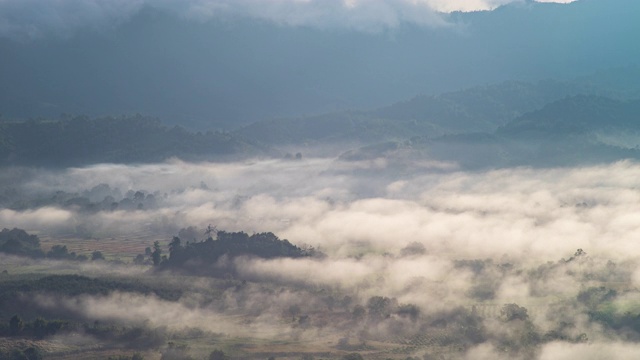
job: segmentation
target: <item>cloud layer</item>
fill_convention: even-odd
[[[465,11],[488,10],[513,2],[521,2],[522,0],[343,0],[189,0],[161,0],[157,1],[141,0],[88,0],[66,0],[56,1],[34,0],[1,0],[0,5],[0,35],[12,37],[31,38],[53,33],[63,36],[71,35],[80,28],[104,29],[116,26],[129,18],[145,6],[150,6],[168,10],[181,17],[203,21],[219,17],[246,17],[265,20],[288,26],[308,26],[324,28],[348,28],[366,31],[375,31],[394,28],[404,23],[422,26],[444,26],[448,23],[443,13],[455,11]],[[569,2],[572,0],[546,0],[545,2]]]
[[[415,304],[426,325],[464,309],[482,315],[486,343],[468,348],[463,355],[470,359],[508,358],[497,345],[519,331],[518,322],[505,321],[500,311],[503,304],[516,304],[527,308],[530,325],[540,334],[555,334],[566,341],[541,343],[534,358],[633,358],[639,352],[626,331],[607,329],[586,314],[596,308],[584,290],[612,288],[620,291],[607,305],[613,316],[639,313],[640,256],[639,251],[640,221],[640,164],[628,161],[589,167],[539,169],[517,168],[468,173],[447,166],[394,168],[383,162],[346,163],[330,159],[306,159],[298,161],[260,160],[238,163],[187,163],[175,160],[160,164],[131,166],[106,164],[58,171],[13,169],[2,174],[2,194],[18,194],[22,204],[36,204],[53,196],[76,199],[59,206],[52,205],[0,210],[0,224],[8,227],[23,226],[55,241],[74,245],[68,234],[81,225],[83,233],[96,238],[94,251],[108,243],[120,247],[136,241],[141,249],[158,238],[165,245],[182,227],[183,240],[202,239],[209,223],[229,231],[272,232],[295,243],[312,245],[327,254],[323,258],[271,259],[237,258],[229,261],[238,278],[249,281],[224,288],[214,301],[205,301],[207,289],[219,288],[221,280],[158,275],[191,287],[188,295],[175,302],[150,296],[125,293],[67,298],[38,297],[39,306],[72,310],[90,319],[142,322],[177,330],[188,325],[233,336],[288,338],[330,336],[337,337],[366,328],[371,336],[391,337],[398,326],[411,335],[412,321],[398,316],[374,323],[360,322],[351,315],[355,306],[366,306],[371,297],[386,296],[401,304]],[[101,196],[117,201],[129,197],[141,202],[142,207],[86,210],[71,192],[101,204]],[[83,271],[121,274],[126,267],[93,263],[75,266]],[[309,316],[309,323],[302,327],[289,313],[292,308]],[[146,233],[148,240],[131,239],[131,234]],[[156,194],[153,204],[140,194]],[[578,343],[585,333],[589,343]],[[50,267],[64,266],[52,261]]]
[[[97,237],[122,236],[128,232],[142,230],[169,237],[183,227],[194,226],[202,229],[210,223],[227,230],[272,231],[295,242],[318,246],[335,255],[352,256],[364,251],[396,253],[412,242],[422,243],[428,252],[439,253],[455,252],[456,256],[492,257],[498,254],[522,259],[546,257],[552,259],[582,248],[615,258],[625,257],[637,251],[634,240],[639,234],[640,198],[635,181],[640,175],[640,166],[631,162],[581,168],[538,170],[523,168],[501,170],[478,173],[429,171],[400,176],[385,174],[385,163],[348,164],[326,159],[309,159],[302,161],[263,161],[229,164],[169,162],[162,164],[134,166],[107,165],[70,169],[62,173],[41,171],[29,174],[16,191],[24,197],[47,200],[58,190],[77,196],[94,197],[97,203],[108,194],[116,202],[138,191],[156,195],[153,204],[145,203],[142,209],[117,207],[109,211],[87,212],[76,206],[50,204],[40,207],[17,210],[14,206],[0,210],[0,222],[9,226],[24,227],[33,231],[67,231],[81,224]],[[110,193],[96,191],[100,184],[108,184]],[[15,186],[14,178],[7,177],[5,186]]]

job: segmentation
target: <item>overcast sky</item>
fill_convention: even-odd
[[[403,23],[410,23],[425,26],[447,26],[446,18],[440,12],[486,10],[513,2],[526,2],[522,0],[153,0],[60,0],[56,1],[40,0],[0,0],[0,34],[4,37],[36,37],[51,33],[68,36],[80,27],[107,28],[125,21],[145,5],[149,5],[170,10],[182,17],[204,21],[219,16],[237,16],[264,19],[283,25],[326,27],[344,27],[367,31],[393,28]],[[539,0],[539,2],[570,2],[574,0]]]

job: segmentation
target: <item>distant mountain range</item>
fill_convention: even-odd
[[[158,119],[143,116],[91,118],[81,116],[52,120],[6,121],[0,122],[0,166],[34,166],[52,168],[89,165],[97,163],[140,163],[161,162],[173,157],[194,161],[211,160],[231,160],[259,155],[264,156],[270,154],[270,149],[258,146],[221,132],[191,132],[177,126],[171,127],[161,124]]]
[[[340,159],[347,161],[381,158],[402,163],[410,159],[426,159],[457,163],[464,168],[491,168],[513,166],[568,166],[592,164],[628,159],[640,159],[640,100],[618,100],[592,95],[577,95],[567,97],[548,104],[540,109],[523,114],[490,132],[475,132],[452,134],[437,137],[419,136],[402,141],[388,141],[345,152]]]
[[[465,168],[483,168],[525,165],[540,166],[557,166],[593,163],[640,157],[640,99],[631,99],[635,94],[626,90],[594,86],[595,82],[582,79],[574,81],[543,81],[532,83],[512,81],[431,96],[422,95],[406,101],[370,111],[346,111],[308,117],[259,121],[232,132],[196,132],[161,124],[159,120],[143,116],[94,118],[82,117],[65,117],[54,120],[0,121],[0,165],[74,166],[102,162],[153,162],[175,157],[188,160],[236,159],[251,156],[283,157],[288,152],[310,156],[319,155],[338,156],[341,161],[354,161],[382,158],[399,166],[419,160],[454,162]]]
[[[330,143],[370,143],[379,141],[396,140],[417,136],[433,138],[447,134],[478,132],[491,132],[524,113],[539,109],[551,102],[573,95],[583,94],[620,96],[621,92],[614,92],[596,87],[590,83],[580,81],[566,82],[548,80],[533,83],[510,81],[488,86],[480,86],[454,92],[431,96],[423,95],[385,107],[369,111],[346,111],[301,118],[293,118],[259,121],[241,128],[233,133],[251,140],[270,145]]]
[[[64,38],[49,33],[34,39],[0,38],[0,112],[6,118],[56,118],[62,113],[95,117],[139,113],[160,118],[164,122],[201,130],[218,129],[232,130],[256,121],[277,118],[304,117],[353,109],[370,109],[392,104],[419,94],[440,94],[483,84],[494,84],[513,79],[530,82],[548,78],[566,80],[605,69],[639,65],[640,45],[636,38],[640,31],[640,0],[580,0],[566,5],[531,2],[515,2],[492,11],[444,15],[450,26],[432,27],[400,23],[396,28],[377,31],[357,31],[348,27],[292,26],[247,17],[215,18],[205,21],[188,20],[168,11],[148,5],[119,25],[104,29],[82,28]],[[534,98],[526,105],[524,93],[517,91],[512,107],[499,108],[489,102],[473,106],[470,93],[463,101],[450,96],[424,96],[406,104],[399,104],[373,113],[383,119],[394,117],[409,122],[417,116],[418,125],[398,125],[406,130],[442,132],[452,128],[463,130],[468,118],[478,116],[471,130],[485,130],[523,111],[530,111],[547,98]],[[612,76],[615,87],[626,86],[625,91],[640,94],[640,83],[637,79]],[[360,111],[342,114],[357,129],[360,125]],[[443,125],[436,120],[443,112],[451,122]],[[607,81],[600,81],[595,87],[601,88]]]

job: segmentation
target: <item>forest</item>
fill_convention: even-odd
[[[146,261],[139,265],[117,263],[103,258],[86,259],[52,258],[56,262],[99,262],[105,268],[120,266],[141,266],[143,271],[135,276],[105,274],[102,270],[92,275],[11,274],[5,269],[0,279],[0,315],[8,320],[0,325],[0,336],[8,340],[19,339],[11,350],[4,350],[3,358],[18,359],[63,358],[64,351],[41,350],[43,345],[60,338],[99,342],[101,348],[121,355],[109,355],[109,359],[144,359],[146,354],[160,352],[162,359],[223,359],[240,352],[243,358],[290,358],[309,359],[334,358],[336,353],[343,353],[340,359],[426,359],[449,358],[489,346],[504,357],[535,358],[547,347],[559,342],[578,345],[586,344],[603,335],[630,341],[640,338],[640,312],[621,309],[630,297],[638,296],[637,291],[628,288],[629,265],[591,257],[581,248],[569,257],[537,264],[500,263],[490,259],[459,259],[452,262],[452,271],[468,274],[473,278],[465,295],[469,303],[450,307],[435,304],[425,307],[380,294],[366,297],[348,290],[299,284],[291,287],[276,279],[269,281],[238,271],[241,262],[233,262],[235,257],[285,258],[294,259],[306,256],[313,262],[326,262],[325,255],[305,251],[270,233],[261,234],[229,233],[216,230],[216,238],[181,245],[181,239],[175,236],[169,244],[169,257],[162,255],[164,249],[156,242]],[[193,316],[212,316],[212,312],[229,312],[246,319],[253,326],[268,314],[279,319],[286,353],[276,351],[253,353],[253,339],[236,348],[226,331],[234,332],[229,324],[215,330],[206,330]],[[550,304],[528,308],[515,303],[499,304],[496,284],[516,276],[529,284],[533,298],[545,298],[551,294],[548,279],[560,275],[574,281],[593,285],[579,288]],[[2,236],[4,256],[43,257],[43,253],[16,252],[4,245],[12,240],[26,248],[39,250],[38,237],[17,229],[3,229]],[[104,316],[99,310],[88,310],[92,303],[121,304],[141,301],[158,308],[157,313],[141,316],[135,312]],[[153,317],[166,318],[167,306],[175,307],[175,316],[184,317],[180,328],[164,325]],[[331,351],[306,337],[329,333],[338,335]],[[427,250],[418,243],[411,243],[395,257],[414,257]],[[216,339],[208,357],[202,354],[203,339]],[[227,256],[225,269],[220,267],[220,256]],[[190,284],[197,279],[204,284],[195,288]],[[218,271],[210,271],[214,264]]]
[[[556,99],[545,90],[558,84],[510,82],[432,97],[422,97],[370,112],[351,112],[259,123],[230,132],[197,132],[167,125],[145,116],[91,118],[84,116],[47,120],[3,120],[3,169],[0,182],[0,254],[0,355],[8,359],[241,359],[546,359],[594,352],[595,356],[634,352],[640,332],[637,260],[634,256],[637,166],[637,101],[592,94],[569,95]],[[455,121],[467,122],[465,110],[496,120],[463,133]],[[526,102],[512,101],[519,91],[549,95]]]
[[[640,358],[640,85],[639,1],[635,0],[277,0],[100,0],[1,0],[0,13],[0,360],[587,360]]]
[[[169,127],[163,124],[157,119],[140,115],[115,117],[91,118],[82,115],[72,116],[63,114],[59,119],[31,119],[24,121],[15,121],[4,119],[0,122],[0,165],[5,166],[44,166],[52,168],[114,162],[119,163],[152,162],[161,161],[173,156],[191,160],[218,158],[232,158],[240,154],[245,156],[258,152],[261,148],[227,133],[207,131],[194,133],[177,126]]]

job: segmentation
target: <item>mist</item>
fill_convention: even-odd
[[[566,358],[598,349],[598,353],[638,353],[627,335],[597,326],[584,315],[591,305],[585,294],[602,286],[633,289],[640,284],[640,262],[636,241],[640,228],[635,220],[640,212],[637,180],[640,174],[640,164],[629,160],[596,166],[555,168],[512,168],[483,171],[462,171],[451,164],[390,174],[384,162],[349,163],[331,158],[311,158],[300,160],[255,160],[233,163],[189,163],[174,159],[161,164],[131,165],[102,164],[58,171],[19,169],[4,173],[2,189],[19,197],[22,204],[35,204],[54,195],[82,196],[98,204],[106,197],[116,203],[136,193],[155,194],[155,202],[149,203],[143,195],[135,197],[143,206],[87,210],[77,205],[30,206],[22,210],[4,208],[0,213],[0,223],[7,227],[22,227],[40,236],[44,245],[65,244],[77,251],[73,238],[84,238],[85,251],[101,250],[110,254],[118,239],[139,252],[156,240],[166,245],[173,236],[180,235],[186,241],[203,241],[208,226],[229,231],[272,232],[293,243],[318,249],[323,257],[292,259],[262,259],[246,257],[223,260],[245,285],[223,285],[211,279],[163,274],[164,280],[190,290],[191,296],[182,296],[178,302],[148,294],[114,293],[109,295],[55,296],[36,297],[31,303],[38,308],[72,313],[81,318],[138,324],[176,334],[193,327],[229,338],[250,336],[267,339],[313,339],[321,334],[346,347],[364,327],[369,337],[384,339],[400,327],[405,337],[420,331],[418,325],[401,317],[364,323],[351,315],[337,315],[327,324],[318,314],[334,302],[343,314],[355,305],[370,306],[370,299],[380,296],[391,298],[400,306],[416,306],[427,323],[464,309],[483,315],[485,333],[490,339],[483,345],[468,348],[461,356],[468,358],[500,358],[500,349],[515,323],[502,321],[500,306],[513,303],[526,309],[531,326],[541,331],[578,339],[588,333],[589,344],[547,343],[523,358]],[[118,276],[145,276],[142,268],[127,275],[126,264],[80,265],[68,267],[54,263],[38,265],[61,271]],[[640,297],[634,290],[621,290],[612,303],[622,317],[625,311],[638,311],[637,301]],[[309,323],[281,323],[295,307],[294,317],[307,313]],[[205,289],[221,287],[222,295],[211,303]],[[572,326],[558,327],[558,315]],[[114,253],[126,262],[125,249]]]
[[[155,203],[146,208],[121,209],[87,212],[74,205],[61,206],[50,205],[21,210],[6,208],[1,211],[2,223],[13,223],[37,232],[69,227],[80,219],[104,238],[125,233],[136,228],[168,236],[189,225],[203,229],[211,224],[223,229],[256,232],[272,231],[292,240],[320,247],[333,254],[353,255],[357,248],[395,253],[412,242],[421,242],[428,252],[446,253],[456,248],[456,256],[475,254],[480,258],[502,255],[551,259],[579,248],[592,249],[598,253],[616,258],[634,252],[631,240],[639,231],[634,221],[639,195],[635,186],[640,167],[631,161],[589,167],[540,169],[516,168],[478,172],[468,172],[452,169],[410,173],[401,176],[386,173],[384,163],[346,163],[332,159],[307,159],[302,161],[260,160],[237,163],[188,163],[175,160],[160,164],[131,166],[121,165],[99,165],[56,172],[40,170],[17,186],[10,177],[3,186],[33,199],[46,198],[61,190],[75,196],[94,197],[93,201],[100,202],[109,195],[117,202],[137,191],[155,195]],[[170,232],[155,228],[160,221]],[[108,192],[97,196],[99,187]]]
[[[637,115],[640,108],[638,25],[636,0],[90,0],[0,0],[0,316],[0,359],[98,357],[121,360],[268,359],[304,360],[563,359],[632,359],[640,355],[640,145]]]
[[[381,108],[422,94],[431,95],[510,80],[533,81],[582,77],[604,69],[635,66],[639,48],[629,36],[638,28],[634,16],[637,3],[629,0],[601,1],[576,1],[562,4],[520,1],[279,1],[58,1],[52,2],[11,0],[0,3],[0,50],[5,54],[0,71],[0,106],[5,119],[58,118],[62,114],[100,116],[142,114],[159,118],[164,122],[201,130],[232,130],[257,121],[278,118],[296,118],[342,111]],[[546,24],[548,31],[542,31],[539,24]]]

